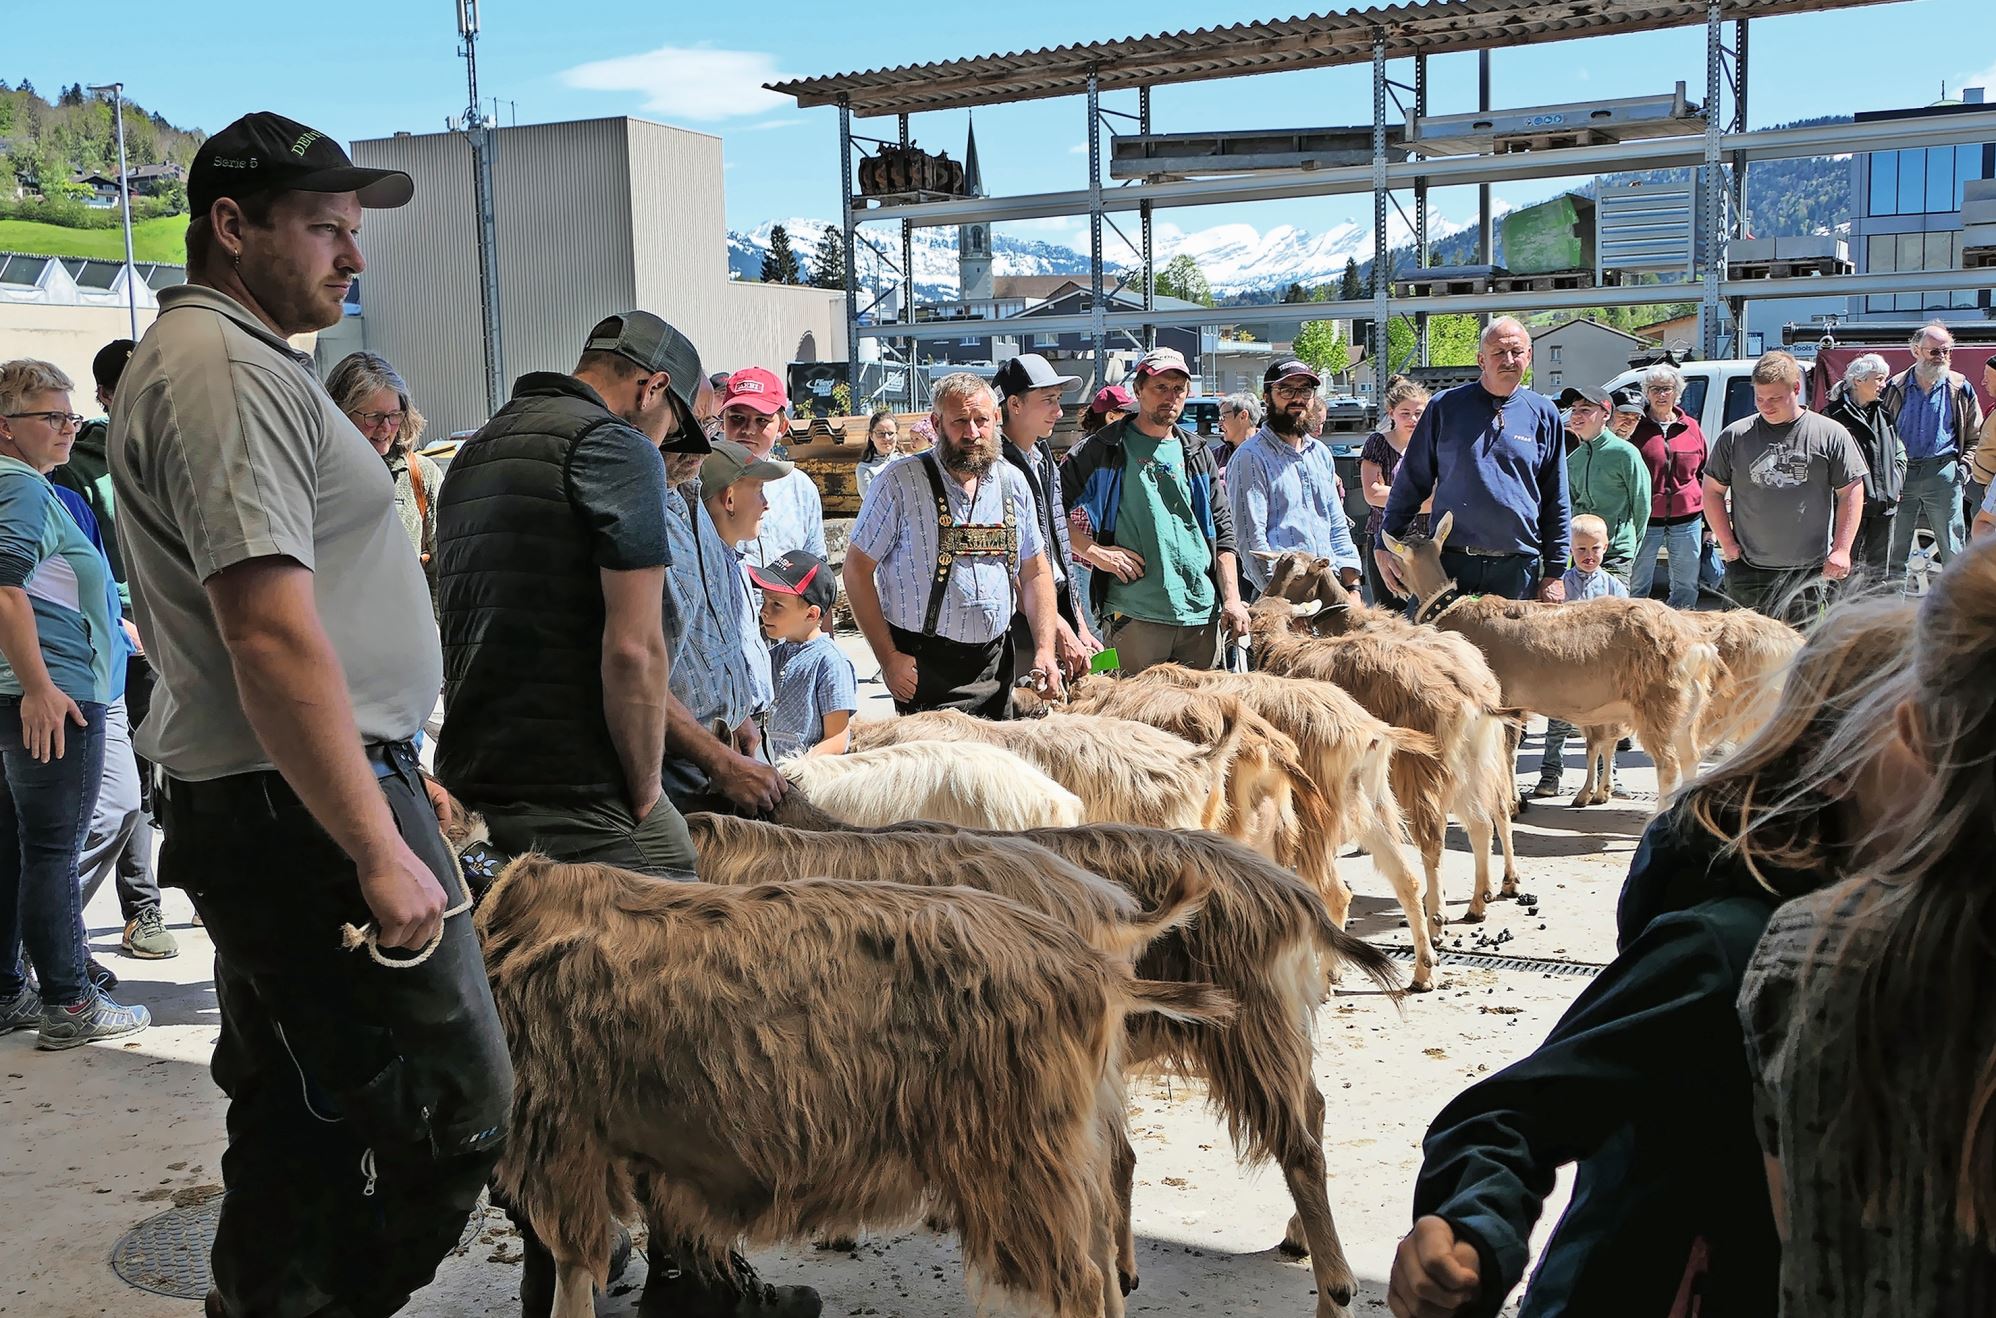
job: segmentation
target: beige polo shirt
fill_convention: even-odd
[[[110,420],[109,455],[138,626],[159,679],[150,713],[134,737],[136,749],[181,779],[198,781],[273,767],[250,727],[203,583],[233,565],[258,558],[288,558],[312,571],[317,612],[341,663],[360,735],[365,742],[407,740],[420,729],[441,688],[441,657],[424,578],[398,518],[392,481],[383,461],[326,394],[309,362],[231,298],[205,286],[185,285],[162,291],[160,316],[138,344],[120,384]]]

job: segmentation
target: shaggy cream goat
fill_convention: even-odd
[[[1008,830],[1079,824],[1086,818],[1080,799],[1024,759],[998,746],[935,741],[893,745],[836,756],[796,756],[777,766],[780,773],[826,811],[856,825],[884,825],[908,819],[931,819],[963,826]]]

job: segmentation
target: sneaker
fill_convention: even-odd
[[[1551,797],[1561,795],[1563,791],[1562,777],[1557,774],[1543,774],[1535,785],[1527,794],[1528,798],[1534,799]]]
[[[177,940],[165,926],[161,912],[157,907],[147,907],[125,925],[120,947],[126,956],[147,960],[172,958],[178,955]]]
[[[24,984],[18,992],[0,1004],[0,1035],[15,1030],[39,1025],[41,1018],[40,998],[37,989]]]
[[[45,1050],[60,1050],[80,1046],[96,1040],[115,1038],[136,1033],[148,1027],[151,1020],[148,1010],[142,1006],[123,1007],[100,992],[93,992],[89,998],[74,1006],[43,1009],[38,1048]]]
[[[120,982],[118,976],[93,956],[88,956],[86,970],[87,977],[99,993],[107,993],[116,989]]]

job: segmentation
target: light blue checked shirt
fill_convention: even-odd
[[[1569,566],[1562,576],[1566,602],[1608,597],[1626,598],[1630,595],[1627,587],[1604,568],[1599,568],[1591,573],[1586,573],[1576,566]]]
[[[838,648],[832,637],[821,635],[803,643],[779,643],[770,650],[775,669],[775,694],[767,729],[768,756],[773,763],[790,755],[806,753],[824,738],[824,717],[826,713],[857,710],[856,678],[853,664]]]
[[[803,470],[797,469],[781,479],[765,483],[763,491],[769,506],[763,517],[758,536],[739,545],[744,560],[761,567],[793,550],[802,549],[823,560],[827,557],[821,499],[815,484]]]
[[[938,555],[938,516],[924,467],[930,459],[917,455],[885,466],[869,487],[848,542],[879,564],[874,576],[886,622],[907,631],[922,632]],[[963,558],[952,564],[935,634],[964,644],[987,644],[1005,633],[1016,607],[1016,589],[1006,560],[996,557]],[[953,516],[959,525],[1001,524],[1007,503],[1018,521],[1020,566],[1044,552],[1034,501],[1023,474],[1001,457],[968,495],[945,471],[942,482]]]
[[[723,719],[730,729],[771,704],[772,686],[769,657],[738,554],[722,540],[699,500],[697,482],[666,493],[668,542],[672,558],[667,571],[667,628],[671,655],[670,690],[704,726]]]
[[[1253,555],[1255,550],[1298,551],[1331,559],[1340,568],[1362,568],[1336,484],[1336,471],[1330,447],[1308,436],[1299,452],[1264,426],[1236,451],[1225,470],[1238,562],[1258,591],[1267,589],[1270,566]]]

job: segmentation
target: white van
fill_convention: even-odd
[[[1708,446],[1726,426],[1754,413],[1754,400],[1751,376],[1756,362],[1752,358],[1686,362],[1676,367],[1686,383],[1678,405],[1699,424]],[[1614,377],[1605,385],[1609,391],[1629,385],[1640,392],[1645,368],[1628,370]],[[1807,373],[1812,367],[1804,361],[1803,396],[1808,397]]]

